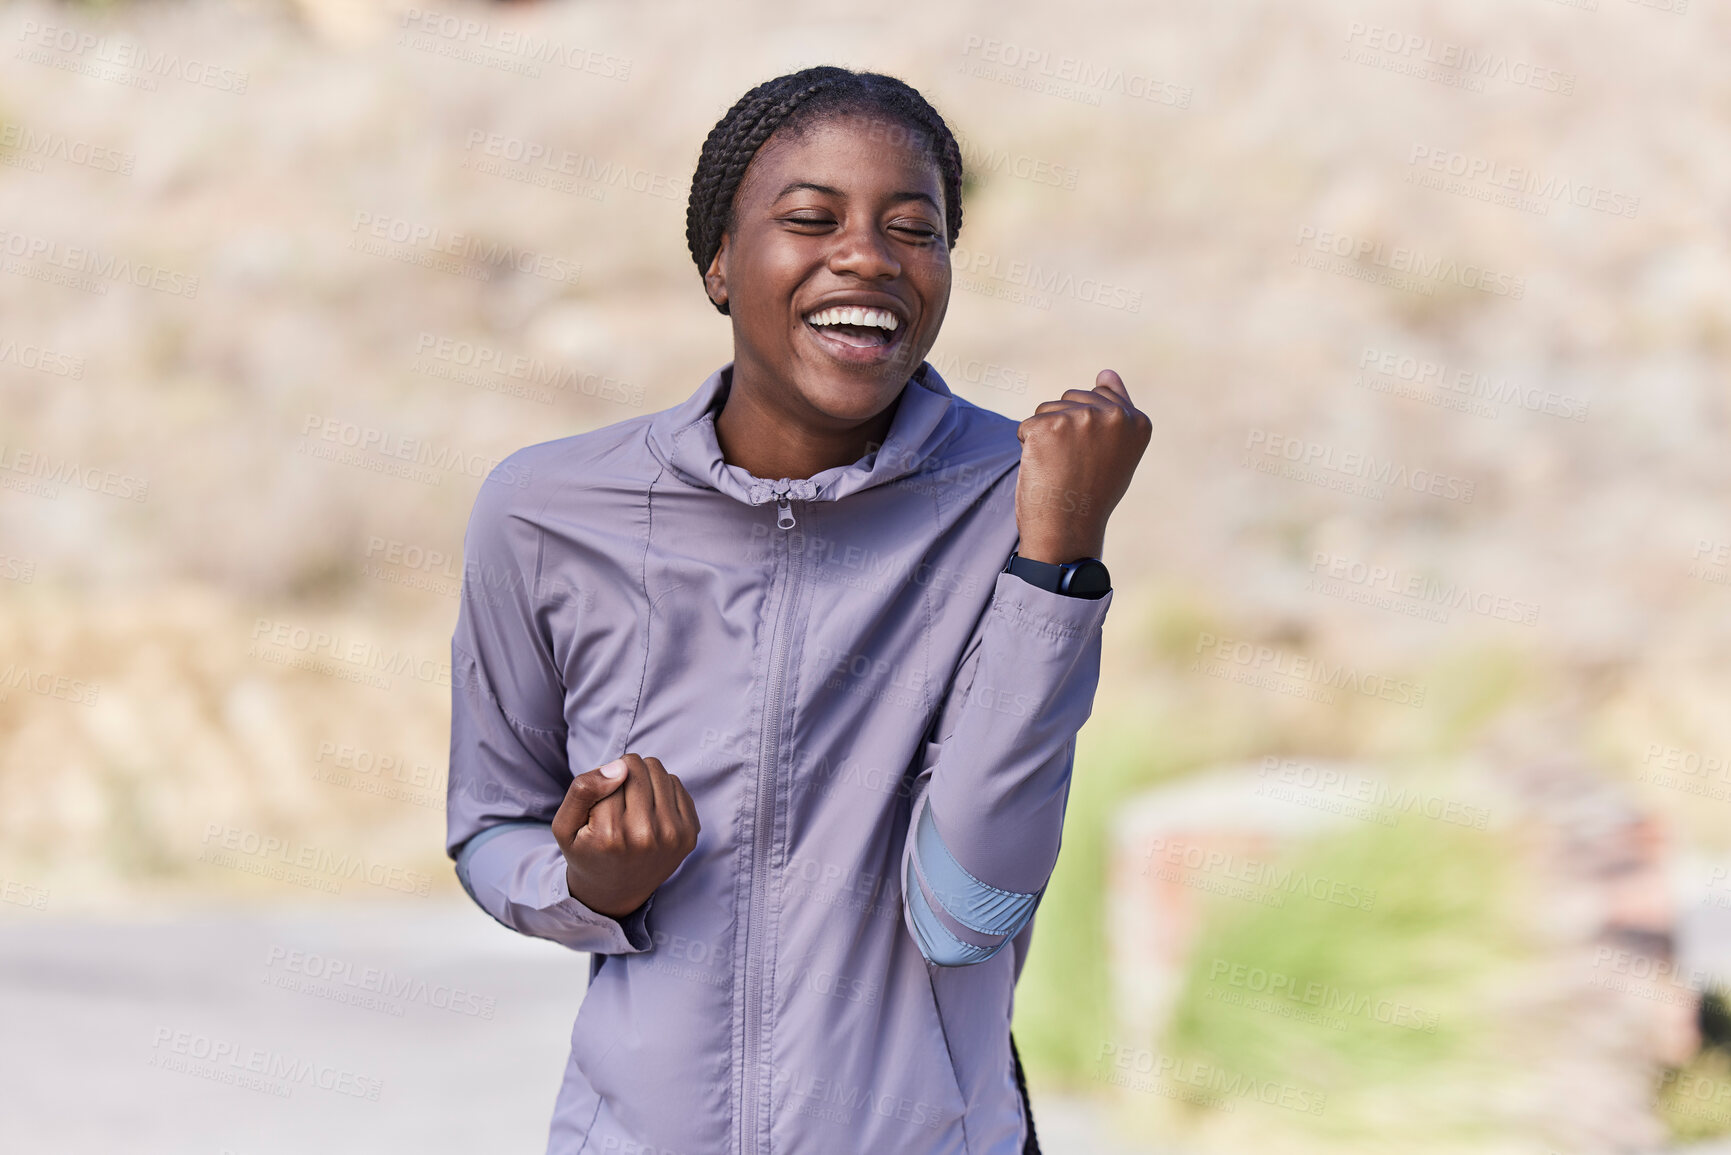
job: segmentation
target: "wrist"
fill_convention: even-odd
[[[622,905],[626,900],[614,895],[599,894],[583,880],[574,867],[568,863],[566,872],[567,892],[571,898],[598,914],[620,920],[642,905],[642,901],[626,906]]]
[[[1103,535],[1096,537],[1044,537],[1022,538],[1016,549],[1017,554],[1028,559],[1048,564],[1063,564],[1085,558],[1100,559],[1103,551]]]

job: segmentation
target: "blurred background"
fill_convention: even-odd
[[[706,131],[751,84],[816,62],[893,72],[924,92],[962,138],[969,175],[950,314],[931,360],[959,395],[1017,418],[1113,366],[1157,431],[1107,541],[1116,592],[1095,714],[1081,736],[1063,850],[1017,996],[1015,1026],[1048,1152],[1604,1152],[1722,1150],[1731,1120],[1731,564],[1727,369],[1731,367],[1731,13],[1696,0],[1586,0],[843,4],[255,0],[219,4],[120,1],[0,9],[0,1146],[12,1152],[540,1151],[587,960],[503,930],[462,897],[442,849],[449,669],[464,524],[482,476],[511,450],[677,404],[732,353],[684,247],[685,192]],[[256,1076],[233,1057],[258,1054],[305,1079]]]

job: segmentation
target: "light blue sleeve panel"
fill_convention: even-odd
[[[938,831],[931,810],[922,796],[918,804],[909,874],[905,882],[911,926],[923,956],[939,966],[968,966],[990,959],[1020,931],[1033,916],[1041,894],[1003,891],[973,877],[955,860]]]
[[[992,596],[962,653],[914,769],[915,793],[904,844],[902,874],[906,924],[926,959],[941,966],[972,965],[990,958],[1028,925],[1057,860],[1078,732],[1090,714],[1098,681],[1102,624],[1113,595],[1087,600],[1044,590],[1016,576],[1000,572]]]

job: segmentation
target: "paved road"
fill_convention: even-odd
[[[54,919],[45,913],[0,911],[0,1154],[6,1155],[183,1155],[539,1153],[586,973],[586,957],[505,931],[468,905],[431,901],[366,909],[222,910],[133,922]],[[1099,1133],[1087,1101],[1036,1096],[1035,1113],[1047,1155],[1178,1155],[1166,1147],[1128,1148]],[[1709,953],[1725,944],[1695,928],[1693,948]],[[1731,1155],[1731,1142],[1688,1149],[1691,1155]],[[244,1086],[249,1057],[267,1071]]]
[[[9,1155],[343,1153],[539,1153],[586,973],[586,957],[504,931],[469,906],[432,902],[339,912],[225,911],[130,922],[61,920],[28,912],[0,921],[0,1150]],[[1054,1155],[1129,1155],[1095,1134],[1086,1102],[1035,1100],[1045,1150]]]

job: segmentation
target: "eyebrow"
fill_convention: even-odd
[[[844,195],[839,189],[807,181],[794,181],[785,186],[776,197],[777,202],[794,191],[806,190],[837,197]],[[902,191],[891,194],[892,201],[921,200],[930,205],[934,211],[939,210],[939,205],[931,195],[922,191]]]

